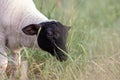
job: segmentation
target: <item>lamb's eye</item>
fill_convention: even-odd
[[[50,31],[47,32],[47,37],[50,38],[54,37],[53,36],[53,33]]]

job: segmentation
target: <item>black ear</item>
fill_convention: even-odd
[[[38,33],[40,26],[41,25],[35,24],[31,24],[27,26],[22,29],[23,32],[28,35],[36,35]]]
[[[64,28],[68,31],[69,31],[71,27],[67,26]]]

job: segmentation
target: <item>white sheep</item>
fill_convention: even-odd
[[[50,20],[37,10],[34,4],[33,0],[0,0],[0,74],[4,73],[6,69],[8,64],[7,49],[9,49],[10,50],[13,57],[14,62],[15,60],[17,64],[13,64],[17,67],[14,68],[16,68],[19,66],[20,62],[20,50],[24,47],[32,47],[34,43],[37,48],[39,47],[44,50],[50,53],[51,55],[56,56],[57,59],[61,61],[65,61],[67,58],[67,56],[61,51],[63,50],[66,51],[66,47],[65,47],[68,28],[57,21]],[[39,33],[39,31],[40,27],[41,29]],[[26,80],[25,77],[24,79]],[[61,48],[62,50],[60,50]]]

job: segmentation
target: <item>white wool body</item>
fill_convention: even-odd
[[[24,46],[25,47],[32,47],[35,42],[35,44],[36,48],[38,46],[36,41],[37,37],[36,35],[32,36],[25,35],[22,31],[22,28],[28,25],[33,24],[37,24],[42,22],[49,21],[47,17],[45,17],[42,13],[38,11],[33,1],[34,0],[0,0],[0,52],[3,54],[3,55],[1,55],[0,56],[0,74],[4,72],[6,68],[8,62],[8,58],[6,57],[5,57],[6,55],[7,56],[6,48],[12,51],[13,52]],[[5,56],[4,56],[3,56],[4,54]]]
[[[33,0],[1,0],[0,3],[1,7],[0,8],[0,24],[2,29],[3,27],[4,34],[6,37],[8,41],[8,42],[7,46],[12,49],[13,48],[17,48],[18,44],[20,47],[21,45],[26,47],[30,47],[33,42],[32,38],[33,39],[37,39],[33,36],[30,36],[26,35],[22,32],[22,28],[28,25],[33,24],[42,23],[40,22],[48,21],[48,18],[46,17],[41,13],[37,10],[33,2]]]

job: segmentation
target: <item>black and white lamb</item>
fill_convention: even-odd
[[[38,48],[40,47],[43,50],[48,52],[52,55],[56,57],[59,61],[65,61],[67,60],[67,56],[64,52],[64,51],[67,52],[66,47],[66,41],[67,35],[69,28],[66,26],[57,21],[53,20],[50,20],[40,12],[37,10],[33,1],[34,0],[0,0],[0,74],[4,73],[6,69],[8,64],[7,52],[6,48],[10,50],[12,55],[13,55],[13,60],[17,62],[18,63],[14,65],[17,66],[20,64],[20,49],[21,51],[22,47],[26,47],[30,48],[31,47],[35,44],[35,47]]]

